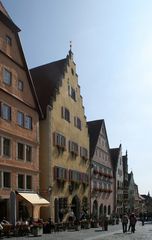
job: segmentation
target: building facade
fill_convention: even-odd
[[[69,209],[72,209],[77,219],[79,219],[82,208],[89,212],[89,145],[88,128],[86,122],[86,118],[84,114],[84,109],[80,92],[80,87],[78,84],[78,77],[76,73],[76,66],[73,60],[73,54],[71,48],[66,58],[55,62],[53,62],[30,70],[34,83],[45,118],[40,121],[40,136],[41,140],[40,149],[40,188],[42,195],[48,199],[51,203],[50,211],[42,211],[42,217],[45,218],[50,217],[56,222],[62,221]]]
[[[91,199],[91,215],[92,219],[96,220],[101,219],[101,221],[104,216],[110,215],[113,213],[113,209],[114,203],[113,204],[114,197],[113,174],[111,159],[110,155],[108,139],[104,120],[95,120],[97,121],[92,121],[88,122],[89,135],[90,139],[90,151],[91,171],[91,175],[90,173],[91,181],[90,189]]]
[[[112,162],[113,164],[114,183],[114,194],[115,192],[114,199],[114,212],[120,216],[123,212],[123,183],[124,179],[123,172],[123,168],[122,151],[122,147],[120,143],[119,148],[114,148],[110,149]]]
[[[122,157],[123,161],[123,174],[124,178],[123,185],[123,212],[128,212],[128,184],[129,186],[128,179],[128,155],[126,150],[126,154]]]
[[[134,212],[135,210],[135,185],[134,178],[132,170],[128,175],[128,184],[129,182],[128,189],[128,209],[129,213]]]
[[[20,30],[11,19],[0,1],[0,81],[0,221],[3,217],[10,218],[10,204],[9,200],[11,191],[39,191],[39,116],[38,112],[40,111],[32,81],[29,74],[23,52],[18,33]],[[27,209],[26,203],[25,205],[22,200],[18,202],[17,211],[17,218],[23,218],[26,211],[26,216],[30,214]]]

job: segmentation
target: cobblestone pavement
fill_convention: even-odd
[[[139,222],[136,227],[136,232],[133,234],[129,232],[124,234],[122,233],[122,229],[121,224],[112,226],[109,226],[109,227],[108,231],[104,231],[103,232],[101,228],[93,228],[85,230],[75,231],[68,231],[55,233],[47,234],[43,234],[42,236],[36,237],[31,236],[21,237],[10,237],[10,240],[58,240],[152,240],[152,225],[151,223],[145,224],[143,227]],[[4,240],[6,239],[5,237]]]

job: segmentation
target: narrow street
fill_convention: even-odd
[[[112,226],[109,226],[109,227],[108,231],[104,231],[103,232],[101,228],[93,228],[84,230],[76,231],[68,231],[55,233],[49,234],[43,234],[42,236],[36,237],[37,240],[85,240],[103,240],[101,239],[108,240],[151,240],[152,238],[152,224],[148,223],[143,226],[142,226],[140,222],[138,222],[136,227],[136,231],[133,235],[132,233],[128,232],[124,234],[122,232],[121,224]],[[32,236],[20,237],[14,238],[16,237],[14,237],[9,238],[13,240],[17,239],[20,240],[35,239],[36,238]]]

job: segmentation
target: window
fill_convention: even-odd
[[[17,115],[17,122],[19,126],[23,127],[24,125],[24,114],[22,112],[18,112]]]
[[[26,145],[26,160],[27,162],[31,162],[32,158],[31,160],[32,154],[32,147],[28,145]]]
[[[70,97],[75,101],[76,101],[76,92],[74,88],[69,85],[68,86],[68,92]]]
[[[11,140],[5,137],[0,136],[0,155],[4,156],[5,157],[10,157],[11,153]]]
[[[54,179],[57,180],[68,180],[68,170],[64,168],[55,166],[54,169]]]
[[[1,117],[5,120],[6,120],[10,121],[11,119],[11,107],[5,104],[2,104],[1,102]]]
[[[74,71],[72,67],[71,70],[72,75],[74,75]]]
[[[32,160],[32,147],[28,145],[22,143],[18,143],[17,146],[17,159],[20,160],[24,160],[28,162],[31,162]]]
[[[18,188],[20,189],[24,189],[24,175],[22,174],[18,174]]]
[[[80,155],[83,159],[87,160],[88,158],[88,150],[86,148],[82,147],[80,147]]]
[[[62,150],[65,150],[66,148],[66,139],[62,134],[55,132],[54,135],[54,145],[60,148],[62,148]]]
[[[25,127],[26,129],[30,129],[31,131],[32,127],[32,117],[27,115],[26,114],[25,118],[23,113],[18,111],[17,116],[17,122],[20,127]]]
[[[11,186],[11,174],[8,172],[3,172],[3,187],[6,188],[10,188]]]
[[[80,131],[82,128],[82,126],[80,118],[76,117],[74,117],[74,126],[78,128]]]
[[[10,46],[12,45],[12,41],[11,37],[7,35],[6,37],[6,41],[7,45],[11,45]]]
[[[78,155],[78,148],[79,148],[77,143],[73,142],[74,141],[69,141],[69,150],[72,154],[77,155]]]
[[[22,80],[18,80],[18,89],[21,91],[23,91],[23,81]]]
[[[63,108],[62,106],[61,111],[62,118],[69,122],[70,122],[70,113],[68,109],[64,107]]]
[[[32,176],[28,175],[26,177],[26,188],[27,190],[31,190],[32,188]]]
[[[29,116],[25,116],[25,128],[30,129],[32,129],[32,118]]]
[[[5,84],[10,85],[11,85],[12,79],[12,75],[10,71],[9,71],[5,68],[4,67],[3,76],[3,80]]]
[[[21,160],[24,160],[24,144],[20,143],[18,143],[18,147],[17,158]]]
[[[4,137],[3,140],[3,155],[7,157],[10,157],[10,147],[11,143],[10,145],[10,139]]]

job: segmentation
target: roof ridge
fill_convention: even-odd
[[[0,2],[0,10],[4,15],[10,19],[11,19],[11,18],[5,8],[1,1]]]
[[[52,64],[54,64],[58,62],[66,61],[66,58],[58,60],[51,62],[47,63],[34,67],[30,69],[30,71],[36,69],[40,68],[51,65]]]

